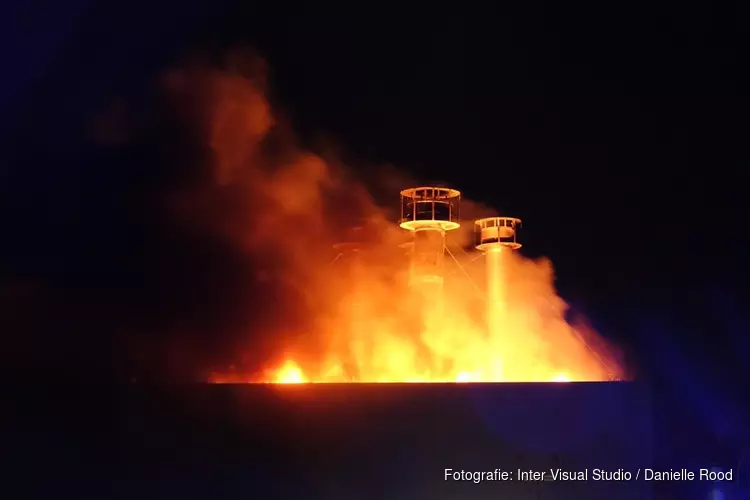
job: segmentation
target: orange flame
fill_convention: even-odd
[[[272,383],[285,384],[299,384],[308,382],[299,366],[294,362],[288,359],[273,375]]]
[[[285,287],[287,298],[273,307],[282,319],[295,314],[295,324],[275,330],[278,358],[268,360],[265,376],[214,374],[212,382],[306,383],[333,382],[425,382],[586,381],[607,380],[621,376],[619,367],[596,334],[584,326],[566,323],[566,303],[556,295],[552,266],[547,260],[531,261],[514,252],[506,257],[483,257],[470,249],[471,223],[447,234],[447,243],[454,250],[445,253],[444,284],[440,290],[409,286],[408,232],[397,227],[392,209],[401,188],[415,185],[391,171],[379,170],[376,188],[394,193],[393,202],[378,204],[368,190],[347,167],[298,148],[271,109],[264,95],[264,75],[243,75],[213,70],[170,80],[174,88],[191,87],[207,91],[206,108],[199,116],[210,116],[207,139],[214,153],[214,184],[182,205],[198,220],[205,220],[216,206],[224,206],[228,197],[236,197],[232,212],[210,220],[209,225],[243,249],[257,266],[264,265],[258,279]],[[461,214],[466,221],[493,215],[493,211],[463,199]],[[362,228],[352,233],[353,219]]]

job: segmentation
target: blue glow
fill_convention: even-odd
[[[529,391],[519,385],[506,389],[504,399],[499,401],[477,388],[473,388],[472,397],[475,407],[487,426],[496,434],[525,452],[570,452],[589,448],[617,429],[617,442],[638,443],[631,448],[637,454],[650,453],[651,419],[652,413],[645,387],[629,384],[604,384],[598,385],[558,384],[541,390]],[[621,433],[627,433],[628,437],[624,438]]]
[[[689,361],[685,353],[653,324],[645,327],[643,332],[648,334],[653,351],[658,354],[659,359],[681,400],[688,404],[693,411],[716,435],[729,436],[736,436],[738,427],[735,417],[730,409],[731,403],[720,396],[715,389],[708,384],[705,378],[699,374],[699,367]]]

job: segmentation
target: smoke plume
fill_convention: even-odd
[[[599,380],[619,375],[607,353],[591,351],[589,329],[571,327],[564,319],[566,304],[554,292],[552,265],[547,261],[531,261],[515,253],[504,259],[504,279],[508,291],[507,312],[502,332],[488,331],[485,319],[485,270],[482,257],[471,246],[473,219],[496,214],[492,209],[462,199],[462,228],[448,233],[444,295],[440,305],[415,298],[408,286],[408,232],[398,227],[398,191],[420,184],[392,167],[353,169],[300,147],[285,120],[273,108],[268,99],[266,65],[256,57],[240,57],[221,69],[198,65],[169,72],[163,81],[177,109],[192,125],[211,153],[203,181],[171,199],[175,218],[223,239],[239,250],[252,265],[257,292],[247,305],[248,314],[232,359],[215,369],[226,372],[233,363],[238,371],[250,371],[252,380],[292,361],[309,380],[412,381],[493,380],[549,380],[562,373],[568,379]],[[262,348],[256,343],[259,338],[268,339]]]

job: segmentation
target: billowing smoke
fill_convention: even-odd
[[[491,380],[551,380],[560,375],[573,380],[604,380],[619,373],[603,350],[594,353],[589,329],[575,329],[564,321],[566,305],[555,293],[551,263],[510,255],[503,262],[508,297],[502,332],[488,330],[485,315],[485,274],[482,256],[471,248],[473,219],[496,214],[491,209],[463,200],[461,229],[449,233],[442,301],[418,299],[408,285],[408,232],[398,227],[398,192],[420,184],[391,167],[350,169],[335,158],[325,158],[299,146],[284,119],[274,112],[267,96],[266,66],[257,58],[235,58],[222,70],[202,65],[174,71],[163,80],[177,110],[196,127],[197,135],[211,150],[204,183],[179,192],[170,202],[176,218],[231,242],[252,264],[258,299],[248,298],[245,336],[239,334],[235,357],[215,369],[228,372],[230,364],[250,363],[235,369],[251,371],[248,380],[255,380],[286,362],[298,367],[304,380],[418,381]],[[258,338],[268,339],[262,348],[257,345]]]

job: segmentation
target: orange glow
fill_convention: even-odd
[[[179,201],[183,215],[205,224],[246,254],[259,282],[283,290],[282,297],[246,318],[247,344],[236,347],[238,360],[245,352],[258,352],[253,339],[274,338],[264,366],[247,367],[258,375],[216,373],[211,382],[301,383],[352,382],[550,382],[611,380],[622,376],[621,369],[600,337],[584,324],[568,324],[565,303],[555,292],[553,267],[548,260],[529,260],[516,251],[481,254],[471,247],[473,220],[498,213],[462,198],[460,228],[446,233],[446,250],[442,259],[444,283],[410,280],[413,232],[399,228],[397,208],[400,189],[420,185],[389,169],[382,169],[366,184],[357,180],[355,172],[338,163],[299,148],[289,137],[288,127],[280,125],[265,97],[265,75],[243,75],[212,70],[168,79],[175,91],[205,92],[205,110],[195,115],[210,117],[201,127],[213,154],[213,183]],[[252,315],[262,314],[276,319],[257,326]],[[394,193],[390,200],[376,201],[372,193]],[[231,206],[224,212],[215,207]]]
[[[277,369],[273,376],[273,382],[281,384],[298,384],[307,382],[301,369],[292,361],[286,361],[281,368]]]

